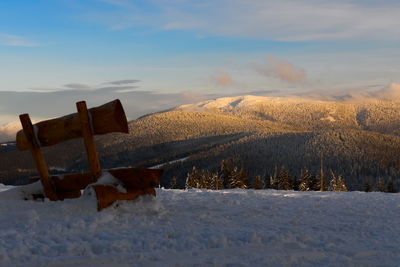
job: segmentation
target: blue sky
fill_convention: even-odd
[[[275,92],[287,94],[316,90],[328,93],[337,90],[360,90],[383,87],[390,83],[400,81],[400,19],[400,5],[399,1],[345,0],[330,1],[312,0],[283,0],[279,1],[257,0],[151,0],[145,1],[123,0],[1,0],[0,5],[0,92],[0,124],[13,120],[19,111],[31,113],[39,118],[54,116],[68,111],[74,104],[69,102],[84,96],[92,106],[120,97],[128,108],[127,114],[132,118],[160,109],[217,96]],[[66,94],[72,95],[48,113],[40,99],[50,100]],[[141,80],[137,82],[99,94],[98,88],[110,87],[110,82],[123,80]]]

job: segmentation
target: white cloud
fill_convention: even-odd
[[[79,90],[80,89],[84,90],[88,90],[92,89],[91,86],[85,84],[77,83],[67,83],[69,84],[65,84],[63,87],[70,89],[75,89]]]
[[[0,46],[11,46],[30,47],[37,46],[37,44],[27,40],[23,37],[22,36],[12,35],[8,34],[0,33]]]
[[[380,90],[370,95],[378,99],[392,101],[400,101],[400,83],[395,83],[393,82],[388,85]]]
[[[124,5],[117,13],[101,14],[101,16],[93,17],[102,21],[112,28],[117,29],[141,26],[147,26],[165,30],[191,29],[205,34],[266,39],[284,41],[352,40],[365,39],[365,40],[400,39],[400,21],[397,16],[400,12],[400,4],[393,1],[360,1],[341,0],[333,1],[311,0],[282,0],[278,1],[270,0],[229,0],[177,1],[156,0],[147,2],[152,6],[151,11],[142,9],[131,0],[131,6],[127,5],[128,1],[123,1]],[[115,7],[121,7],[120,1],[106,1],[110,3],[115,2]]]

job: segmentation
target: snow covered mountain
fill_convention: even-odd
[[[0,127],[0,142],[6,142],[15,140],[15,134],[22,128],[20,122],[18,121],[14,121],[1,126]]]
[[[344,128],[351,128],[368,130],[372,130],[377,132],[400,135],[400,102],[377,100],[377,98],[364,99],[364,101],[323,101],[300,98],[283,98],[246,95],[247,96],[228,97],[205,101],[199,103],[179,106],[174,110],[198,111],[202,111],[214,113],[229,114],[240,117],[261,120],[266,120],[278,122],[305,129]],[[388,99],[393,99],[393,95],[400,95],[400,85],[394,84],[379,93],[388,97]]]

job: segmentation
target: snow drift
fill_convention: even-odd
[[[375,265],[396,266],[400,261],[400,223],[400,194],[350,192],[346,193],[326,192],[303,192],[264,190],[225,190],[219,191],[197,190],[173,190],[157,189],[157,198],[143,197],[135,201],[121,202],[101,212],[96,212],[96,201],[90,194],[78,199],[65,200],[61,202],[16,200],[0,192],[0,266],[91,266],[95,265],[114,266],[150,266],[235,265],[322,265],[326,266],[361,265]],[[0,186],[0,190],[7,191],[10,187]]]

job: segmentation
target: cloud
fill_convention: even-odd
[[[68,83],[70,84],[65,84],[63,87],[70,89],[77,89],[88,90],[92,89],[92,87],[88,85],[79,83]]]
[[[272,77],[277,78],[290,83],[296,83],[304,81],[306,77],[306,74],[304,69],[297,67],[290,63],[286,61],[276,58],[272,56],[268,56],[265,62],[261,63],[252,63],[251,65],[254,69],[258,73],[267,77]]]
[[[370,96],[377,99],[389,101],[394,101],[399,102],[400,100],[400,83],[395,83],[393,82],[391,83],[380,90],[372,93],[371,92]]]
[[[31,88],[31,90],[39,92],[58,92],[76,90],[83,91],[81,90],[94,91],[104,91],[124,93],[130,91],[136,90],[139,86],[128,85],[135,83],[140,82],[140,80],[129,79],[131,80],[121,80],[109,82],[102,83],[101,85],[89,85],[81,83],[69,83],[64,85],[60,88],[42,88],[44,87],[36,88]],[[100,86],[102,85],[114,85],[112,86]]]
[[[57,117],[76,112],[75,107],[75,103],[83,100],[87,101],[88,107],[97,106],[119,98],[123,105],[128,118],[133,119],[147,114],[164,110],[180,105],[199,100],[204,100],[215,97],[217,95],[193,94],[185,92],[179,93],[163,93],[147,91],[138,91],[135,86],[117,86],[113,87],[105,87],[95,88],[94,90],[66,89],[54,91],[26,91],[22,92],[8,91],[0,91],[0,126],[5,123],[18,120],[18,114],[29,113],[32,119],[41,120],[45,118]]]
[[[30,47],[37,46],[37,44],[27,40],[23,37],[22,36],[12,35],[8,34],[0,33],[0,46],[13,46],[26,47]]]
[[[195,1],[169,0],[149,1],[144,5],[132,0],[102,0],[114,5],[113,9],[108,12],[101,10],[94,10],[90,7],[86,15],[90,20],[105,24],[109,27],[115,29],[121,29],[144,26],[162,30],[193,30],[200,34],[264,39],[282,41],[316,41],[339,40],[400,40],[400,21],[397,16],[400,12],[400,3],[396,1],[385,0],[381,1],[347,0],[326,1],[322,0],[282,0],[278,1],[270,0],[211,0]]]
[[[140,80],[134,79],[129,79],[125,80],[120,80],[108,82],[106,84],[118,85],[122,85],[136,83],[140,82]]]
[[[358,102],[366,103],[366,102],[379,100],[382,101],[387,101],[400,102],[400,83],[395,83],[393,82],[387,85],[377,84],[363,85],[346,89],[338,88],[323,89],[319,89],[301,92],[294,92],[291,96],[298,97],[307,98],[316,100],[329,101]]]
[[[230,85],[234,83],[234,82],[230,75],[227,73],[221,70],[222,71],[218,71],[218,73],[212,76],[211,77],[211,78],[216,84],[226,86],[226,85]]]
[[[131,92],[140,87],[138,86],[113,86],[109,87],[105,87],[97,88],[96,90],[97,92],[101,91],[106,92],[113,92],[122,93]]]

